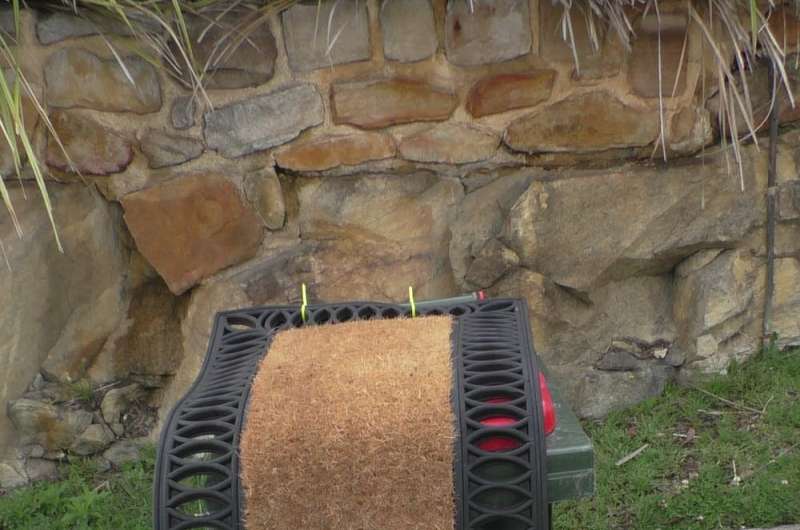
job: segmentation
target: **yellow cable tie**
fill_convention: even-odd
[[[305,282],[302,285],[302,296],[301,315],[302,321],[305,322],[307,321],[307,314],[306,316],[308,302],[307,299],[307,288]]]
[[[416,307],[414,299],[413,290],[413,289],[410,285],[408,289],[411,309],[411,314],[412,318],[416,317]]]

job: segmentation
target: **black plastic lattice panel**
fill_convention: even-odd
[[[544,434],[538,382],[538,373],[524,301],[506,299],[477,302],[420,306],[420,315],[451,314],[457,318],[453,337],[455,371],[454,408],[459,430],[455,451],[456,530],[543,530],[548,528]],[[240,530],[243,504],[239,478],[238,444],[252,378],[274,335],[280,330],[306,325],[409,316],[408,307],[392,304],[356,302],[308,306],[308,323],[303,323],[297,306],[265,307],[219,313],[216,317],[205,362],[193,386],[171,412],[163,430],[157,458],[154,491],[154,528],[161,530],[210,529]],[[480,449],[488,438],[509,440],[511,449],[496,453]],[[488,426],[480,420],[498,415],[518,419],[516,423],[500,427]]]

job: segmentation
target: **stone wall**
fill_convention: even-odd
[[[212,316],[218,310],[267,303],[297,303],[300,283],[307,282],[313,300],[371,299],[402,300],[410,284],[422,300],[476,289],[528,299],[537,347],[581,414],[594,417],[659,392],[671,378],[724,371],[729,362],[753,354],[760,342],[765,270],[766,149],[743,147],[741,177],[730,155],[720,151],[710,78],[699,31],[678,7],[662,6],[661,79],[655,15],[631,14],[638,37],[628,54],[613,35],[602,35],[599,52],[577,31],[578,66],[556,28],[561,12],[544,0],[476,1],[474,13],[464,0],[371,1],[323,3],[317,28],[316,2],[301,3],[264,21],[237,50],[212,63],[204,76],[207,92],[194,98],[167,60],[161,69],[129,52],[135,46],[123,27],[98,21],[92,25],[63,14],[26,12],[19,40],[28,77],[40,93],[68,158],[29,106],[29,123],[52,180],[50,188],[67,253],[58,256],[38,200],[24,201],[5,155],[0,166],[22,211],[25,240],[15,240],[6,213],[0,213],[0,232],[14,272],[0,274],[2,289],[13,302],[0,307],[0,360],[15,368],[0,378],[0,401],[17,399],[40,371],[50,382],[148,380],[163,413],[187,388],[202,363]],[[782,111],[774,326],[783,344],[800,341],[800,191],[797,169],[800,138],[790,125],[800,114]],[[766,73],[758,68],[750,75],[754,105],[768,102]],[[200,65],[219,52],[210,45],[215,28],[194,49]],[[121,68],[97,28],[121,51],[126,68]],[[0,446],[10,443],[11,428],[0,416]],[[202,34],[206,24],[188,19],[193,39]],[[660,164],[662,132],[670,162]],[[221,24],[235,24],[241,14],[232,11]]]

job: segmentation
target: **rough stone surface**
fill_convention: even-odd
[[[138,287],[131,292],[131,298],[126,317],[109,339],[90,369],[89,375],[93,381],[99,384],[105,384],[123,379],[130,379],[145,387],[162,386],[161,377],[174,374],[180,364],[183,354],[180,338],[180,319],[183,313],[184,299],[174,296],[160,279],[156,278]]]
[[[408,285],[413,285],[419,298],[437,297],[454,289],[446,255],[449,236],[448,218],[463,193],[460,185],[456,180],[438,177],[428,172],[415,172],[401,177],[383,174],[369,174],[329,179],[304,179],[298,191],[300,232],[304,241],[319,242],[310,252],[311,281],[307,282],[314,297],[323,300],[371,298],[388,299],[406,299]]]
[[[685,54],[681,63],[681,58],[687,31],[687,18],[685,14],[660,13],[660,26],[658,16],[652,12],[639,20],[637,36],[633,41],[628,71],[628,81],[634,93],[645,98],[671,97],[674,88],[677,96],[683,95],[686,85],[687,70]]]
[[[121,440],[114,443],[103,452],[103,457],[111,463],[114,467],[119,468],[124,464],[140,460],[144,441],[140,440]]]
[[[28,458],[25,465],[25,469],[29,482],[33,483],[41,481],[50,481],[58,479],[59,477],[58,469],[56,463],[53,461],[40,458]]]
[[[47,381],[42,377],[41,373],[37,373],[27,392],[23,396],[24,398],[34,400],[53,403],[71,401],[75,396],[75,392],[71,391],[69,387],[61,382],[55,381]]]
[[[241,269],[229,280],[255,305],[294,303],[298,299],[297,282],[311,284],[316,283],[318,279],[315,253],[324,246],[317,242],[296,240],[294,244],[281,248],[270,254],[253,260]]]
[[[568,381],[565,392],[576,413],[584,418],[602,418],[612,411],[623,409],[648,398],[660,395],[668,382],[674,377],[675,369],[669,365],[643,362],[637,364],[637,370],[615,371],[605,371],[582,367],[557,367],[552,370],[560,383]],[[604,399],[597,399],[601,395]]]
[[[643,343],[668,345],[674,343],[676,335],[675,325],[672,319],[672,279],[669,274],[654,276],[637,276],[609,283],[586,292],[577,292],[559,285],[539,274],[521,267],[505,274],[497,284],[488,290],[492,296],[523,296],[529,301],[531,324],[538,351],[549,366],[575,366],[583,368],[594,366],[611,345],[621,337],[631,338]],[[681,364],[680,359],[671,360],[670,365]]]
[[[781,220],[800,220],[800,180],[796,181],[791,181],[781,185],[779,192],[778,207],[779,216]]]
[[[8,402],[7,413],[23,444],[35,443],[50,451],[61,449],[68,449],[75,441],[92,423],[92,413],[82,410],[75,410],[62,406],[51,405],[43,402],[25,399],[20,399]]]
[[[696,376],[711,373],[724,373],[732,360],[743,361],[757,351],[761,344],[765,280],[765,262],[763,258],[754,256],[749,250],[703,250],[681,263],[675,270],[675,280],[673,313],[678,331],[676,349],[687,358],[680,377],[691,381]],[[796,286],[800,276],[800,264],[794,256],[775,260],[775,296],[773,302],[772,330],[779,335],[779,347],[800,343],[800,322],[797,317],[800,300]],[[763,238],[763,231],[756,232]]]
[[[71,447],[71,452],[81,456],[89,456],[103,451],[114,441],[114,434],[107,426],[97,424],[90,425],[76,438]]]
[[[170,117],[172,125],[175,129],[184,130],[195,126],[195,115],[197,107],[196,98],[190,95],[188,96],[178,96],[173,101],[170,112]]]
[[[125,268],[128,255],[121,240],[123,229],[118,211],[90,188],[82,184],[66,186],[48,182],[48,189],[65,254],[58,252],[42,200],[31,185],[27,187],[28,200],[24,200],[22,192],[16,185],[9,185],[10,197],[24,231],[22,239],[18,239],[7,216],[0,216],[0,235],[11,270],[0,275],[0,289],[7,293],[20,293],[20,286],[25,286],[25,296],[8,296],[0,309],[0,364],[6,368],[0,373],[0,450],[4,450],[12,434],[5,415],[5,403],[22,395],[45,362],[45,371],[57,379],[78,377],[101,348],[106,338],[118,324],[128,299],[125,289]]]
[[[530,24],[529,6],[527,0],[500,0],[490,3],[475,2],[474,4],[457,0],[449,0],[447,4],[445,27],[445,44],[448,60],[454,64],[462,66],[469,66],[500,62],[515,58],[528,53],[531,49],[532,35]]]
[[[73,133],[88,174],[112,174],[91,180],[109,202],[82,185],[49,187],[68,254],[58,256],[39,197],[22,200],[15,178],[6,178],[27,238],[18,242],[0,205],[0,237],[11,260],[11,273],[0,276],[0,292],[12,293],[0,310],[0,413],[19,396],[73,413],[68,386],[35,375],[68,382],[87,377],[96,387],[116,380],[135,381],[163,399],[162,416],[190,386],[205,356],[212,315],[218,310],[273,303],[297,304],[299,282],[308,284],[312,300],[405,299],[409,283],[422,299],[482,288],[494,295],[525,296],[538,349],[578,411],[595,417],[659,392],[670,378],[724,371],[731,359],[744,359],[758,349],[765,274],[764,213],[766,153],[743,144],[745,192],[723,162],[707,155],[703,164],[687,158],[712,141],[711,102],[683,101],[692,89],[681,80],[682,99],[665,106],[669,165],[645,160],[658,133],[654,33],[636,10],[628,12],[637,34],[631,58],[613,33],[600,29],[598,52],[591,50],[582,16],[573,16],[578,59],[560,39],[560,7],[546,1],[529,5],[538,11],[482,41],[480,36],[511,2],[473,1],[479,9],[453,25],[453,10],[470,4],[431,0],[346,1],[337,4],[354,15],[328,33],[326,20],[306,19],[330,54],[303,39],[301,64],[291,64],[283,42],[259,55],[248,52],[249,41],[208,69],[208,87],[251,87],[237,92],[209,91],[214,110],[199,124],[201,101],[182,86],[164,86],[168,106],[148,117],[120,113],[143,111],[130,84],[99,37],[55,44],[27,57],[31,80],[39,80],[43,61],[62,61],[73,79],[104,78],[97,87],[51,79],[40,88],[44,100],[61,90],[86,110],[47,108],[88,121],[87,132]],[[800,159],[795,132],[781,129],[774,326],[782,345],[799,343],[800,207],[794,179]],[[149,231],[136,242],[176,270],[175,295],[128,238],[115,201],[140,190],[153,191],[153,201],[139,215]],[[87,453],[137,427],[130,421],[145,404],[138,401],[122,423],[124,405],[95,412],[84,440]],[[37,443],[17,449],[20,460],[0,466],[0,474],[27,483],[75,445],[49,449]],[[72,19],[59,24],[43,15],[25,16],[20,43],[35,43],[34,26],[58,38],[94,34]],[[764,67],[748,75],[758,122],[770,106]],[[667,29],[663,43],[665,78],[675,73],[683,34]],[[30,102],[23,101],[23,112],[37,149],[46,155],[47,133]],[[253,43],[283,37],[281,17],[272,17],[252,37]],[[120,445],[94,458],[107,469],[137,449]],[[357,64],[329,68],[358,43],[371,44]],[[197,155],[201,143],[175,134],[207,139],[216,151],[178,169],[168,167]],[[695,80],[700,51],[692,40],[683,69]],[[5,450],[14,433],[5,414],[0,417],[0,449]],[[496,130],[516,119],[506,136],[510,150],[497,150]],[[781,94],[781,122],[800,119]],[[530,49],[511,52],[530,23]],[[453,64],[462,50],[466,61],[510,61],[478,66]],[[211,51],[209,35],[194,50],[204,62]],[[368,31],[349,31],[365,12],[370,15]],[[453,45],[454,31],[479,37]],[[36,431],[35,438],[66,429],[61,425]],[[3,175],[10,175],[8,154],[0,152]],[[196,184],[213,166],[214,184]],[[51,166],[53,179],[77,180]],[[643,158],[635,164],[620,166],[621,157]],[[121,141],[108,154],[96,146]],[[200,24],[188,17],[193,39]],[[316,15],[316,0],[301,2]],[[79,103],[92,96],[104,106]],[[323,4],[323,19],[337,1]],[[800,86],[790,68],[791,87]],[[13,296],[26,284],[26,296]]]
[[[683,155],[695,153],[713,141],[713,131],[709,112],[705,109],[692,106],[682,108],[673,116],[668,135],[668,146],[671,151]]]
[[[556,73],[552,70],[540,70],[522,74],[503,74],[487,77],[477,82],[471,89],[467,97],[466,108],[471,115],[477,118],[510,110],[534,106],[549,99],[552,91]]]
[[[189,38],[192,45],[192,52],[196,63],[204,67],[203,85],[212,89],[235,89],[256,86],[269,81],[273,76],[277,52],[275,39],[265,18],[256,25],[252,27],[253,17],[251,11],[234,7],[221,16],[213,15],[213,24],[205,17],[185,15]],[[244,25],[249,26],[246,38],[235,30]],[[181,57],[176,44],[171,39],[170,44],[176,57]],[[189,79],[188,72],[179,72],[178,79]],[[217,45],[224,42],[222,49]]]
[[[210,174],[185,177],[125,196],[122,200],[126,221],[138,248],[164,279],[174,294],[180,294],[199,281],[223,268],[237,263],[254,255],[261,238],[262,231],[256,215],[243,204],[234,186],[223,177]]]
[[[446,123],[406,137],[400,142],[398,150],[403,158],[414,161],[450,164],[462,164],[481,161],[491,158],[497,150],[499,138],[492,130],[483,129],[473,125]]]
[[[303,72],[344,63],[368,60],[371,56],[369,22],[366,2],[337,2],[326,0],[320,3],[298,3],[283,12],[282,16],[284,40],[290,66],[295,71]],[[328,31],[324,28],[344,28],[341,32],[333,29]]]
[[[115,58],[103,59],[89,52],[75,48],[63,48],[50,55],[44,69],[47,91],[47,102],[50,106],[63,108],[80,107],[110,112],[132,112],[141,114],[155,112],[161,108],[161,90],[157,72],[153,66],[137,56],[122,57],[127,71],[133,80],[133,85]]]
[[[314,139],[300,143],[294,143],[280,150],[276,155],[275,160],[279,167],[293,171],[322,171],[335,168],[343,165],[354,166],[370,161],[380,160],[393,157],[396,152],[396,145],[391,136],[381,133],[364,133],[362,134],[332,135]]]
[[[608,31],[604,24],[595,24],[595,30],[600,49],[595,49],[589,37],[590,31],[585,17],[574,12],[570,15],[575,49],[574,55],[569,41],[563,40],[562,21],[564,9],[561,3],[546,2],[539,2],[540,14],[540,56],[550,62],[573,66],[573,79],[592,81],[617,75],[627,53],[622,47],[618,38],[614,31]]]
[[[106,393],[101,403],[101,410],[104,421],[109,424],[120,423],[123,415],[127,410],[132,402],[142,398],[144,395],[142,388],[135,383],[124,387],[113,388]]]
[[[79,17],[65,12],[55,11],[40,16],[36,25],[36,34],[40,43],[44,45],[48,45],[68,39],[102,34],[106,35],[110,34],[126,36],[132,35],[130,29],[124,22],[106,17],[94,16],[85,12]],[[137,17],[137,13],[126,13],[129,17],[134,18],[139,28],[143,27],[154,32],[160,31],[160,26],[149,19],[142,17]]]
[[[704,167],[699,162],[659,169],[640,169],[633,173],[617,170],[577,173],[574,178],[534,183],[512,208],[504,234],[505,242],[519,254],[523,264],[546,275],[561,285],[580,290],[612,280],[640,274],[665,272],[700,248],[726,248],[744,240],[749,231],[763,221],[763,183],[759,184],[748,164],[745,168],[745,193],[730,184],[730,176],[723,158],[706,159]],[[705,206],[700,202],[705,192]]]
[[[331,89],[331,105],[334,123],[354,125],[365,129],[380,128],[392,125],[422,121],[442,121],[448,119],[458,104],[458,98],[451,92],[420,81],[405,79],[392,79],[364,82],[335,83]]]
[[[391,1],[382,3],[380,10],[380,19],[383,38],[384,56],[388,59],[401,62],[413,62],[422,60],[431,56],[436,52],[438,45],[433,8],[430,0],[406,0],[402,2]]]
[[[0,462],[0,488],[7,489],[12,489],[25,486],[28,484],[28,480],[21,465],[16,462],[7,462]]]
[[[517,119],[510,125],[505,134],[505,143],[512,149],[529,153],[558,151],[585,152],[599,151],[614,148],[645,146],[654,141],[658,133],[658,116],[656,112],[644,111],[628,106],[609,92],[598,91],[575,95]]]
[[[687,364],[683,371],[684,378],[688,373],[718,373],[724,370],[732,359],[742,360],[759,346],[760,332],[760,319],[755,317],[763,306],[763,270],[757,261],[742,251],[731,250],[721,253],[705,266],[690,272],[678,270],[675,292],[674,314],[678,330],[678,345],[687,355]]]
[[[513,175],[499,178],[468,193],[462,202],[451,225],[451,238],[449,244],[449,254],[455,280],[461,289],[468,290],[476,287],[464,279],[473,260],[490,240],[500,233],[508,211],[525,191],[532,180],[526,175]]]
[[[800,290],[798,286],[800,282],[800,258],[782,258],[775,261],[775,292],[772,325],[772,330],[777,333],[782,344],[800,344],[800,318]]]
[[[55,111],[50,116],[50,120],[63,146],[64,150],[52,136],[47,139],[46,161],[49,166],[58,170],[71,173],[77,172],[83,175],[108,175],[124,171],[133,159],[133,146],[131,142],[115,132],[101,125],[92,119],[74,111]]]
[[[519,258],[515,252],[496,239],[491,239],[479,251],[470,265],[465,278],[466,282],[480,288],[487,288],[493,285],[498,280],[508,271],[519,265]]]
[[[204,149],[203,143],[197,139],[189,137],[170,134],[154,129],[147,129],[142,136],[140,146],[148,161],[149,167],[155,169],[181,164],[199,157]]]
[[[280,181],[276,173],[270,167],[249,175],[245,181],[245,191],[247,198],[254,207],[255,212],[259,215],[267,228],[271,230],[278,230],[283,227],[286,219],[286,208],[284,196]]]
[[[324,110],[322,100],[316,88],[310,84],[302,84],[288,87],[218,108],[205,114],[204,134],[208,148],[219,151],[223,156],[231,158],[238,157],[285,143],[295,138],[304,130],[322,123],[324,116]]]
[[[780,223],[776,226],[775,241],[775,252],[777,257],[796,257],[800,258],[800,223]]]

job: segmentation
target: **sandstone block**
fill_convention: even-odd
[[[261,224],[255,215],[242,201],[233,185],[223,177],[209,173],[179,178],[123,197],[124,217],[138,248],[164,279],[173,294],[180,294],[204,278],[226,267],[240,262],[254,255],[262,236]]]
[[[128,56],[122,58],[126,70],[121,67],[115,58],[103,59],[87,51],[76,48],[63,48],[53,53],[47,60],[44,70],[47,89],[47,103],[52,107],[67,108],[80,107],[109,112],[131,112],[141,114],[156,112],[161,108],[161,89],[158,75],[154,67],[137,56]],[[132,76],[133,84],[128,77],[126,71]]]
[[[72,111],[54,111],[50,116],[51,122],[64,148],[63,151],[54,138],[49,137],[47,141],[46,161],[49,166],[58,170],[71,173],[78,172],[84,175],[108,175],[124,171],[133,159],[133,144],[122,136],[104,127],[92,119]],[[65,157],[64,149],[69,158]]]
[[[403,138],[399,146],[399,152],[402,157],[408,160],[421,162],[455,164],[463,164],[481,161],[491,158],[496,152],[499,142],[499,137],[491,131],[482,129],[472,125],[449,123],[445,123],[424,131]]]
[[[471,115],[477,118],[510,110],[534,106],[549,99],[552,92],[555,76],[555,72],[551,70],[542,70],[534,72],[521,74],[504,74],[486,77],[477,82],[471,89],[467,97],[466,108]]]
[[[366,129],[380,128],[399,124],[423,121],[442,121],[448,119],[458,104],[457,97],[451,91],[433,86],[421,81],[405,79],[392,79],[367,82],[347,82],[334,84],[331,89],[331,105],[334,123],[352,125]]]
[[[280,167],[294,171],[322,171],[335,168],[344,165],[355,166],[369,161],[386,159],[394,156],[396,151],[394,140],[388,135],[381,133],[367,133],[363,134],[332,135],[290,145],[276,153],[276,162]]]
[[[294,71],[304,72],[339,64],[369,60],[371,55],[367,6],[365,2],[337,2],[328,0],[320,2],[303,2],[297,3],[282,13],[283,33],[290,66]]]
[[[306,129],[321,124],[324,118],[324,110],[322,100],[316,88],[310,84],[299,84],[217,108],[205,114],[204,134],[208,147],[229,158],[235,158],[283,144],[293,139]]]
[[[387,59],[402,62],[413,62],[422,60],[431,56],[436,52],[438,45],[433,8],[430,0],[406,0],[402,2],[391,1],[381,3],[380,18],[383,37],[384,54]]]
[[[615,148],[645,146],[654,141],[658,133],[658,116],[656,112],[643,111],[627,105],[608,92],[599,91],[575,95],[512,121],[506,131],[504,141],[512,149],[529,153],[570,151],[575,152],[585,152],[600,151]]]
[[[470,66],[501,62],[527,54],[531,50],[532,34],[530,25],[529,4],[527,0],[497,0],[490,3],[478,2],[472,3],[459,0],[448,0],[446,12],[445,29],[445,45],[448,61],[460,66]]]

